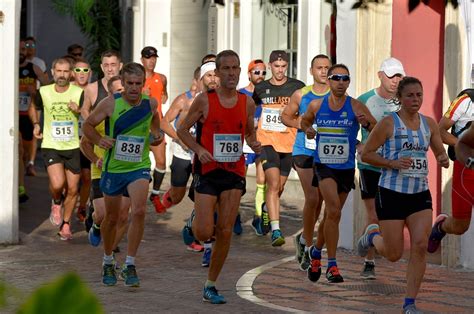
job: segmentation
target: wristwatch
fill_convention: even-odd
[[[466,168],[468,168],[472,169],[474,166],[474,157],[469,157],[466,162],[465,165]]]

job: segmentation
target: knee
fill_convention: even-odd
[[[220,238],[229,239],[231,238],[232,234],[233,226],[216,226],[216,236]]]
[[[457,221],[457,222],[453,224],[454,230],[453,229],[455,235],[461,235],[465,233],[469,228],[470,224],[470,219],[468,220]]]
[[[339,222],[341,217],[341,211],[337,209],[329,209],[331,210],[326,209],[326,220],[336,221]]]
[[[83,187],[85,185],[90,185],[92,181],[90,175],[82,175],[81,178],[82,183]]]
[[[280,193],[280,185],[278,183],[274,182],[268,183],[267,182],[266,193]]]
[[[135,219],[139,219],[144,220],[145,218],[146,211],[146,207],[144,204],[143,206],[139,206],[135,207],[132,211],[133,218]]]
[[[197,225],[193,224],[193,229],[192,227],[194,237],[198,240],[201,241],[205,241],[209,239],[213,236],[214,230],[214,226],[207,226]]]
[[[388,261],[392,262],[396,262],[397,261],[402,257],[403,251],[395,250],[391,250],[387,252],[385,252],[385,257]]]
[[[116,211],[112,212],[108,212],[105,214],[104,221],[107,221],[108,224],[113,226],[117,225],[117,224],[119,220],[119,216],[118,212],[114,212]]]
[[[73,186],[68,186],[67,191],[67,195],[72,196],[73,196],[77,195],[78,191],[78,189],[77,185],[71,185]]]

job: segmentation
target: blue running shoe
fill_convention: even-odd
[[[104,264],[103,267],[102,279],[102,283],[107,286],[112,286],[116,285],[117,281],[116,273],[115,272],[115,268],[113,264]]]
[[[262,218],[258,216],[254,216],[251,226],[254,230],[257,236],[263,236],[263,233],[261,225],[262,225],[261,219]]]
[[[100,227],[97,227],[96,224],[92,224],[94,225],[89,229],[88,235],[88,239],[90,244],[95,247],[99,246],[101,239]]]
[[[284,243],[285,245],[285,239],[282,234],[280,230],[273,230],[271,239],[272,241],[272,246],[276,247],[277,246],[282,246]]]
[[[182,232],[183,242],[187,245],[188,245],[192,244],[195,240],[194,235],[193,237],[192,229],[187,226],[184,226],[182,230]]]
[[[209,302],[212,304],[225,304],[226,302],[225,298],[221,295],[219,294],[217,290],[214,286],[209,286],[211,287],[204,287],[203,292],[203,301],[205,302]]]
[[[439,227],[442,222],[449,216],[445,214],[441,214],[437,216],[437,217],[432,228],[432,230],[429,239],[427,251],[430,253],[434,253],[439,247],[441,243],[441,241],[446,234],[446,233],[442,231]]]
[[[121,271],[120,275],[124,281],[125,286],[132,287],[138,287],[140,286],[140,282],[138,277],[137,274],[135,265],[126,265],[124,264]]]
[[[243,229],[242,231],[241,218],[240,213],[239,213],[236,218],[233,229],[234,234],[238,235],[242,234]]]
[[[262,234],[265,235],[270,232],[270,219],[267,206],[266,207],[266,203],[264,203],[263,202],[262,207],[261,226]]]
[[[357,251],[359,256],[363,257],[367,256],[369,248],[373,246],[370,242],[369,240],[369,236],[370,234],[375,232],[380,233],[379,225],[375,224],[371,224],[366,227],[364,234],[359,238],[357,247]]]
[[[203,255],[202,260],[201,266],[204,267],[209,267],[210,263],[211,256],[212,252],[212,249],[210,248],[206,248],[204,251]]]

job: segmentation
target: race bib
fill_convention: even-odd
[[[349,153],[349,143],[348,138],[342,138],[327,136],[321,136],[319,139],[318,148],[318,152],[319,158],[321,163],[326,164],[343,164],[348,161]]]
[[[406,169],[401,169],[400,172],[403,175],[408,177],[419,178],[423,178],[427,176],[428,174],[428,163],[425,152],[416,151],[418,152],[412,152],[407,156],[411,157],[412,161],[410,168]]]
[[[51,123],[52,137],[54,141],[69,141],[73,139],[75,134],[74,133],[74,125],[73,121],[54,121]]]
[[[312,150],[315,150],[316,148],[316,141],[313,137],[313,139],[308,139],[305,133],[305,148]],[[315,124],[313,124],[312,127],[315,130],[317,130],[317,125]]]
[[[145,138],[143,137],[135,136],[119,135],[116,140],[115,149],[115,159],[117,160],[137,163],[142,161],[143,150],[145,143]]]
[[[284,132],[288,129],[287,128],[281,121],[281,114],[280,109],[268,108],[263,108],[262,113],[262,129],[264,130],[278,132]]]
[[[30,100],[31,98],[29,94],[24,92],[20,92],[19,95],[19,111],[28,111],[29,103],[30,105]]]
[[[236,162],[241,158],[242,154],[242,140],[240,134],[214,134],[214,149],[213,156],[216,161],[221,162]]]

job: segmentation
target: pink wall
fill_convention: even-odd
[[[431,1],[429,5],[421,4],[409,14],[408,7],[408,0],[398,0],[393,2],[392,45],[392,56],[399,59],[403,64],[407,75],[416,77],[421,80],[424,90],[424,98],[421,113],[433,118],[437,121],[442,117],[442,100],[444,57],[444,18],[445,6],[444,1]],[[429,181],[435,213],[440,211],[441,197],[441,175],[440,170],[432,153],[429,153]]]

